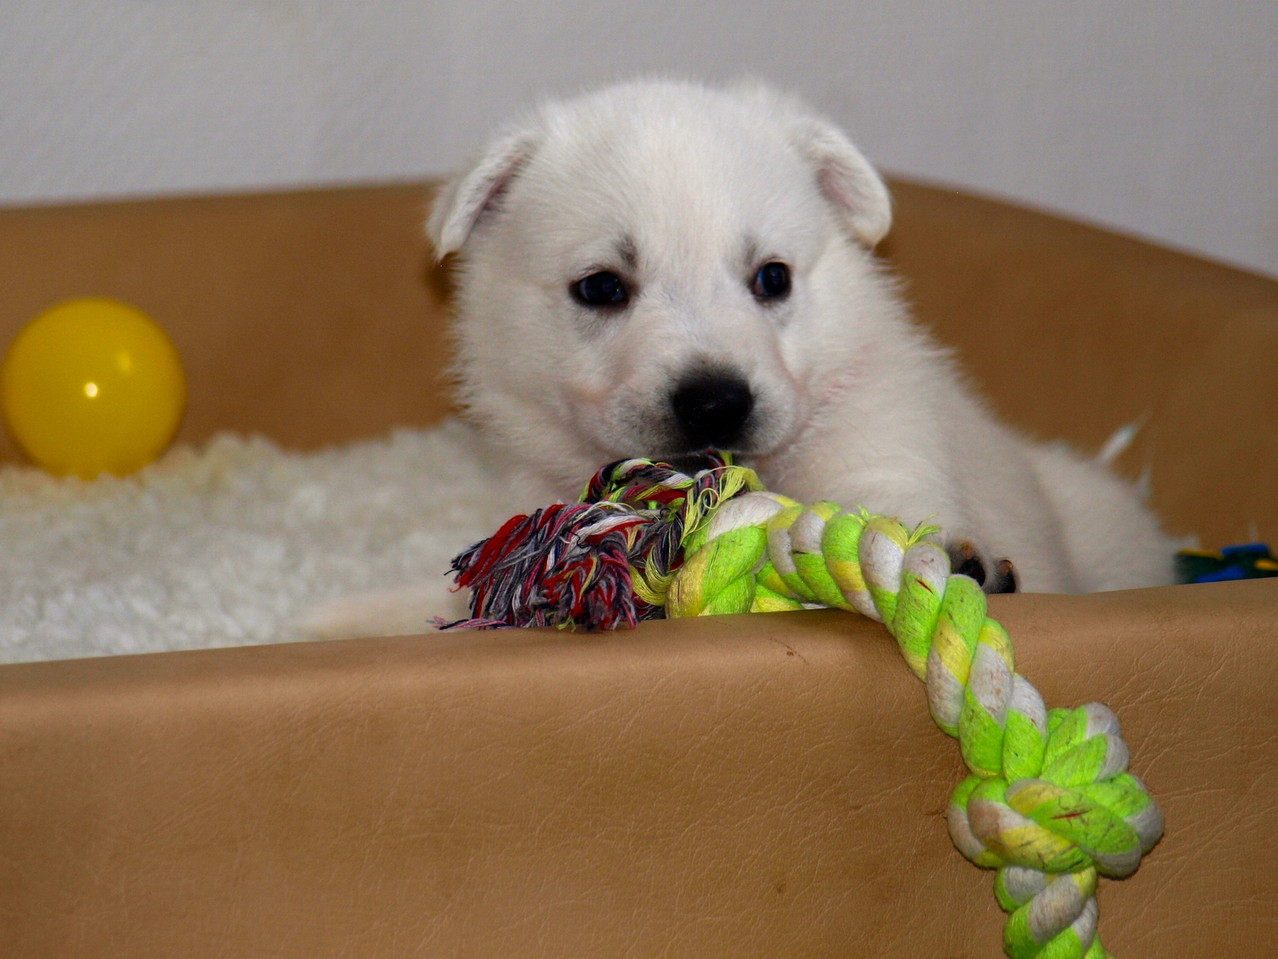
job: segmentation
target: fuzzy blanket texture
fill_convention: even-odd
[[[383,590],[410,590],[422,612],[405,630],[427,631],[431,615],[458,619],[466,613],[463,597],[451,593],[446,573],[453,554],[490,533],[508,517],[498,470],[487,462],[471,430],[455,420],[429,430],[400,430],[387,437],[312,453],[285,452],[266,439],[223,434],[201,448],[177,448],[132,478],[56,479],[28,466],[0,468],[0,661],[26,661],[312,639],[316,612],[337,600]]]

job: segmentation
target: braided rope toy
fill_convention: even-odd
[[[551,506],[510,520],[494,535],[454,559],[458,588],[470,587],[473,618],[449,626],[548,625],[594,629],[633,625],[646,619],[823,606],[858,612],[887,626],[912,672],[925,683],[931,715],[942,731],[957,740],[970,774],[952,794],[947,815],[950,837],[963,855],[978,866],[996,869],[995,897],[1005,911],[1004,950],[1011,959],[1102,959],[1109,956],[1097,934],[1097,876],[1122,878],[1132,874],[1163,833],[1163,815],[1141,782],[1127,771],[1129,753],[1113,711],[1100,704],[1048,710],[1036,689],[1016,672],[1009,635],[986,612],[985,595],[973,579],[951,572],[948,554],[933,540],[937,527],[907,528],[893,519],[824,502],[805,505],[764,489],[753,472],[712,455],[710,467],[692,476],[647,460],[627,460],[605,467],[588,483],[580,504]]]

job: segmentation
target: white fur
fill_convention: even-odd
[[[1133,488],[1061,447],[1035,445],[995,419],[965,385],[948,354],[911,320],[870,249],[890,228],[890,202],[881,178],[841,132],[797,102],[756,84],[723,90],[682,83],[645,81],[620,85],[565,102],[548,103],[514,125],[441,194],[427,227],[441,257],[460,252],[457,328],[459,394],[470,414],[512,465],[513,506],[528,508],[577,495],[585,478],[606,461],[634,455],[666,456],[682,454],[671,420],[671,386],[698,364],[731,367],[748,380],[756,402],[738,459],[757,468],[769,487],[803,500],[826,499],[942,526],[950,539],[970,539],[985,559],[1010,558],[1025,591],[1075,591],[1170,583],[1172,548]],[[597,270],[615,271],[633,292],[625,309],[602,312],[580,305],[569,293],[572,283]],[[790,265],[794,287],[784,302],[760,301],[749,291],[754,269],[772,259]]]

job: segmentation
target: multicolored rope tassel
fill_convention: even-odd
[[[615,462],[599,471],[587,484],[577,504],[554,504],[529,515],[514,516],[492,536],[455,557],[452,566],[458,588],[470,588],[472,617],[449,627],[495,628],[515,626],[552,626],[595,630],[633,627],[640,621],[667,616],[664,600],[671,575],[683,562],[685,533],[718,504],[758,481],[750,471],[730,466],[719,454],[705,454],[705,468],[690,476],[666,464],[636,459]]]
[[[961,853],[978,866],[997,869],[996,898],[1009,915],[1004,934],[1004,952],[1013,959],[1099,959],[1109,956],[1097,936],[1097,878],[1130,876],[1164,832],[1161,812],[1141,782],[1127,771],[1129,753],[1113,711],[1100,704],[1049,710],[1035,688],[1015,671],[1012,645],[1004,629],[987,615],[985,594],[972,578],[951,572],[949,556],[935,541],[935,526],[909,530],[893,519],[824,502],[806,505],[764,490],[755,474],[715,454],[694,476],[648,460],[625,460],[606,467],[588,483],[580,504],[552,506],[509,521],[493,536],[454,559],[458,585],[472,589],[472,618],[452,626],[543,626],[609,629],[655,618],[825,606],[858,612],[887,626],[910,669],[926,686],[930,713],[940,730],[957,739],[970,775],[954,790],[948,814],[950,836]]]

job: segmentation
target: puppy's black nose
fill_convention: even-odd
[[[671,400],[677,422],[690,447],[707,447],[730,446],[739,441],[753,407],[753,397],[749,384],[735,375],[713,374],[700,374],[683,381],[672,395]]]

